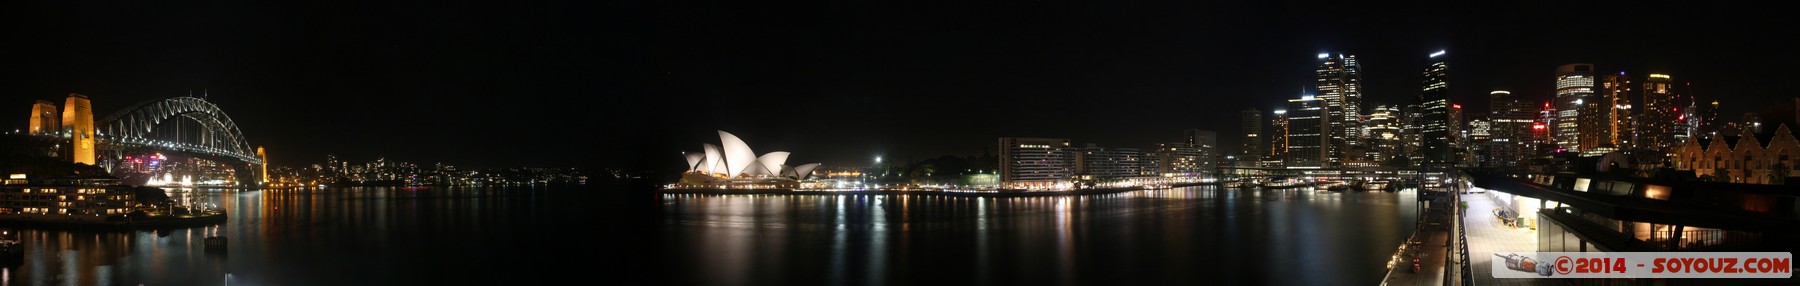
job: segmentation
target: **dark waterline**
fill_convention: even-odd
[[[580,281],[597,281],[598,277],[577,274],[592,273],[608,259],[623,259],[623,255],[609,255],[633,242],[608,238],[607,224],[626,226],[639,219],[605,221],[606,216],[622,217],[621,200],[603,197],[599,189],[538,187],[502,189],[482,188],[437,188],[410,190],[394,188],[351,188],[316,191],[217,191],[171,192],[173,197],[214,203],[230,212],[228,223],[214,227],[135,231],[109,231],[9,228],[25,241],[25,255],[0,259],[0,285],[224,285],[309,285],[544,284],[575,277]],[[229,241],[225,251],[206,250],[201,242],[210,232],[225,236]]]
[[[921,195],[662,195],[658,229],[663,284],[697,285],[961,285],[965,284],[1010,285],[1272,284],[1279,285],[1366,285],[1379,283],[1390,255],[1415,225],[1415,192],[1340,193],[1309,189],[1239,190],[1202,186],[1101,195],[1027,198],[976,198]]]

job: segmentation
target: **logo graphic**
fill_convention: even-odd
[[[1552,265],[1542,263],[1530,257],[1523,256],[1515,253],[1503,256],[1499,253],[1494,253],[1494,255],[1504,260],[1504,264],[1507,269],[1529,273],[1534,273],[1546,277],[1552,276]],[[1565,267],[1557,267],[1556,272],[1563,274],[1568,274],[1569,270]],[[1570,259],[1565,256],[1558,258],[1557,265],[1565,265],[1564,260]]]
[[[1490,264],[1494,278],[1741,278],[1792,278],[1792,253],[1786,252],[1508,252],[1493,254]]]

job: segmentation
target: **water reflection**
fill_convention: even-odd
[[[596,228],[575,226],[596,224],[596,200],[580,192],[544,189],[449,188],[445,189],[343,188],[327,190],[245,191],[207,190],[178,190],[169,192],[173,200],[213,204],[228,211],[229,221],[209,227],[124,231],[41,229],[13,227],[6,231],[18,233],[26,248],[21,256],[0,258],[0,285],[375,285],[447,283],[462,284],[503,284],[558,279],[554,276],[518,274],[534,271],[572,273],[577,269],[592,268],[592,263],[562,264],[569,255],[597,256],[601,247],[577,242],[595,243]],[[214,235],[228,237],[225,248],[207,249],[203,238]],[[765,207],[788,208],[777,203]]]
[[[1409,192],[1330,192],[1305,188],[1278,190],[1233,190],[1207,186],[1070,197],[981,198],[925,195],[661,195],[660,267],[670,272],[670,284],[743,285],[784,284],[1141,284],[1349,284],[1378,282],[1393,245],[1403,239],[1413,222],[1413,195]]]

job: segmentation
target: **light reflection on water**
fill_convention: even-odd
[[[1082,196],[989,198],[930,195],[662,195],[659,260],[671,284],[753,285],[830,284],[834,285],[1027,284],[1349,284],[1378,283],[1392,249],[1414,227],[1414,192],[1336,192],[1304,188],[1280,190],[1237,190],[1203,186]]]
[[[217,226],[154,230],[114,231],[5,227],[20,234],[26,248],[23,255],[0,259],[0,285],[302,285],[493,284],[538,281],[559,278],[536,272],[569,272],[593,266],[589,263],[563,265],[558,259],[599,252],[598,247],[573,241],[593,241],[598,228],[578,226],[595,224],[594,199],[547,188],[499,189],[490,188],[408,189],[371,187],[317,190],[224,191],[220,190],[170,191],[171,199],[210,202],[229,212],[229,221]],[[206,250],[201,241],[211,233],[228,237],[226,249]]]

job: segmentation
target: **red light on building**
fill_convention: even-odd
[[[1457,109],[1461,109],[1463,107],[1459,104],[1452,104],[1453,108]]]
[[[1541,131],[1545,130],[1547,128],[1545,124],[1541,123],[1534,123],[1532,127],[1534,130]]]

